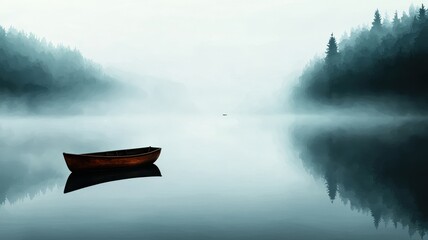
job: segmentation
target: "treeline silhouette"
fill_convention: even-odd
[[[112,83],[111,78],[105,75],[97,65],[83,57],[79,51],[62,46],[55,46],[44,39],[38,39],[35,35],[22,32],[12,28],[6,31],[3,27],[0,26],[0,108],[11,110],[24,108],[28,110],[35,111],[45,106],[61,108],[66,111],[70,104],[81,103],[84,101],[92,99],[109,89]]]
[[[326,183],[327,193],[332,202],[339,197],[344,204],[349,204],[352,209],[371,214],[376,229],[382,221],[387,224],[392,222],[396,228],[398,224],[408,228],[410,236],[418,232],[422,239],[428,230],[428,192],[426,186],[426,173],[428,169],[428,147],[428,124],[424,122],[414,122],[397,125],[381,127],[377,125],[369,128],[360,127],[352,129],[350,126],[336,127],[319,126],[315,128],[301,127],[294,131],[294,140],[300,151],[300,157],[308,171],[314,176],[323,178]]]
[[[314,60],[301,76],[293,94],[295,99],[311,103],[315,102],[335,106],[347,103],[353,103],[358,100],[391,101],[397,103],[402,103],[419,108],[428,105],[428,84],[427,77],[428,55],[428,18],[425,6],[423,5],[418,9],[411,7],[409,11],[399,15],[396,11],[392,20],[387,18],[383,19],[378,10],[374,13],[374,18],[370,28],[365,28],[354,31],[338,43],[335,37],[332,33],[327,45],[326,58]]]
[[[42,169],[31,169],[28,165],[21,161],[13,159],[10,161],[0,161],[1,166],[0,171],[0,208],[7,202],[13,204],[23,199],[28,198],[32,199],[39,194],[44,193],[48,190],[52,190],[56,186],[62,184],[64,176],[50,168]]]

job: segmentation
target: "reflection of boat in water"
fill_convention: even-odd
[[[161,172],[157,166],[153,164],[149,164],[144,166],[131,168],[113,169],[105,170],[101,171],[83,172],[72,172],[68,178],[64,189],[64,193],[66,193],[81,189],[87,187],[103,183],[108,182],[127,179],[144,177],[161,176]]]
[[[66,163],[70,171],[74,172],[77,171],[81,171],[103,169],[119,168],[126,167],[132,167],[140,165],[148,164],[152,164],[156,161],[159,156],[161,152],[161,148],[155,147],[144,147],[146,148],[141,148],[120,150],[101,152],[78,154],[63,153]]]

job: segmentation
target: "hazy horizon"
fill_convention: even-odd
[[[423,1],[353,1],[339,2],[330,0],[321,2],[288,0],[284,1],[273,0],[260,2],[256,1],[182,1],[178,2],[170,0],[158,1],[122,1],[120,5],[115,1],[81,1],[65,2],[42,0],[37,2],[26,0],[4,0],[3,5],[8,7],[0,9],[0,25],[33,33],[56,44],[62,44],[80,50],[84,56],[100,64],[107,70],[113,69],[177,82],[186,87],[190,98],[202,108],[210,108],[215,111],[233,111],[246,105],[259,105],[264,101],[272,101],[273,97],[282,87],[291,86],[304,67],[313,57],[324,53],[329,35],[333,31],[338,38],[353,28],[370,24],[375,10],[379,9],[384,17],[386,12],[391,18],[396,10],[400,13],[408,10],[411,4],[420,5]]]

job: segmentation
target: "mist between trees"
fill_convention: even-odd
[[[68,111],[72,109],[74,105],[83,103],[89,100],[93,100],[102,93],[104,94],[112,89],[113,79],[104,74],[99,66],[83,57],[79,51],[62,46],[55,46],[44,39],[39,39],[34,35],[21,32],[11,28],[7,31],[0,26],[0,108],[9,111],[16,111],[21,110],[33,112],[46,111]]]
[[[334,34],[329,37],[325,58],[313,60],[301,76],[299,82],[293,89],[292,97],[295,109],[309,108],[312,104],[330,106],[340,106],[362,102],[367,102],[400,106],[421,110],[428,104],[428,85],[426,67],[428,63],[428,23],[426,9],[422,4],[420,8],[401,13],[395,12],[393,19],[384,18],[376,10],[370,28],[360,28],[338,42]],[[109,99],[118,100],[111,93],[120,93],[127,96],[131,90],[143,100],[137,103],[134,109],[141,109],[140,105],[150,96],[149,80],[141,82],[145,90],[128,88],[125,95],[123,85],[102,71],[101,67],[83,57],[79,51],[62,46],[55,46],[43,39],[39,39],[34,35],[18,31],[12,28],[7,31],[0,26],[0,110],[12,111],[21,110],[32,112],[78,111],[86,103],[96,101],[103,102]],[[155,93],[146,109],[161,103],[164,109],[171,110],[171,106],[181,101],[183,105],[191,105],[184,101],[184,94],[178,94],[177,88],[172,84],[155,81],[160,86],[154,89],[163,89]],[[134,98],[125,104],[132,105]],[[110,108],[110,104],[105,104]]]
[[[300,77],[298,84],[294,87],[292,97],[295,103],[294,107],[299,109],[319,104],[327,106],[342,106],[368,101],[374,104],[396,106],[405,106],[418,111],[428,104],[428,84],[427,77],[428,55],[428,23],[426,9],[423,4],[419,9],[412,9],[408,12],[399,13],[395,12],[393,19],[383,18],[377,9],[375,12],[371,27],[355,30],[338,42],[332,33],[328,41],[325,59],[314,59]]]

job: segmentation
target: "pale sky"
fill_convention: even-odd
[[[388,0],[258,0],[211,0],[81,0],[0,0],[0,25],[6,27],[13,26],[18,29],[34,33],[39,37],[79,49],[85,57],[89,58],[105,67],[176,81],[186,86],[190,93],[194,93],[195,100],[207,105],[214,104],[217,109],[230,109],[239,105],[246,101],[256,101],[267,97],[284,85],[291,85],[295,80],[294,75],[299,74],[301,70],[314,56],[323,54],[329,35],[333,32],[339,37],[352,28],[371,23],[374,11],[378,8],[383,15],[386,11],[391,18],[396,9],[400,13],[408,8],[412,3],[419,7],[422,1]]]

